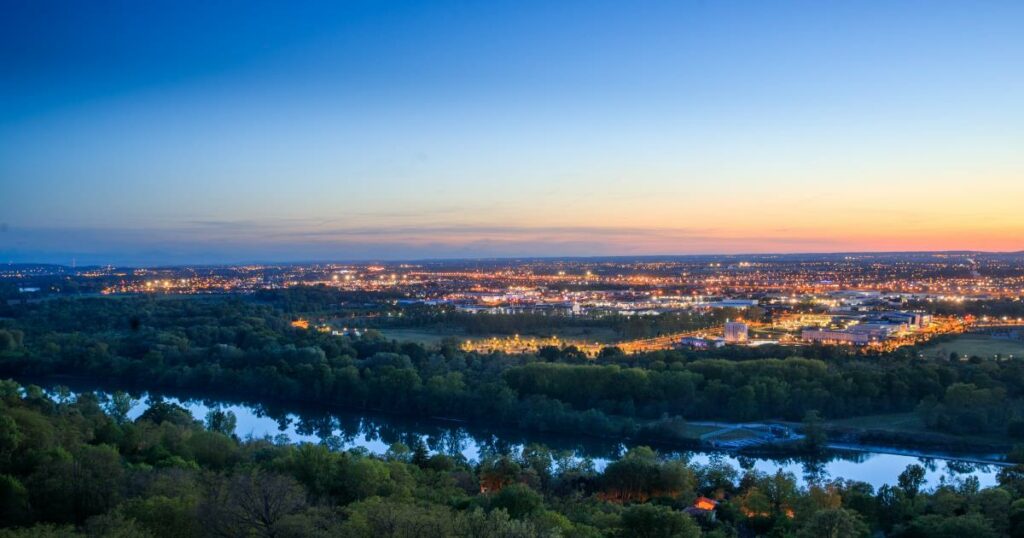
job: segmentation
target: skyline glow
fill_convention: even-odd
[[[0,43],[0,261],[152,264],[515,256],[555,256],[913,250],[1024,250],[1024,38],[1018,30],[1024,8],[1019,2],[860,2],[844,3],[670,2],[316,3],[288,7],[274,3],[55,2],[8,5]]]

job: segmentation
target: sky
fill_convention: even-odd
[[[0,262],[155,265],[159,264],[531,256],[1024,249],[1024,3],[1017,1],[643,1],[389,1],[342,2],[40,1],[0,3]]]

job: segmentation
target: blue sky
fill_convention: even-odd
[[[938,249],[1024,249],[1024,99],[1024,4],[1015,2],[441,2],[8,2],[0,27],[0,260],[95,263],[167,263],[523,255],[575,255]]]

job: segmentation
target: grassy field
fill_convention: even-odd
[[[552,331],[553,334],[564,340],[580,340],[588,342],[599,342],[603,344],[610,344],[617,341],[617,335],[612,329],[604,328],[576,327],[569,327],[567,328],[562,328]]]
[[[845,419],[832,420],[826,421],[826,426],[846,430],[859,430],[863,432],[889,432],[893,434],[906,436],[910,439],[918,439],[922,437],[933,438],[938,435],[945,435],[973,451],[1000,450],[992,447],[1006,446],[1010,441],[1005,435],[997,434],[955,434],[927,428],[919,416],[915,413],[905,413],[870,415]]]
[[[718,442],[739,441],[761,437],[758,433],[743,429],[734,429],[712,438],[713,440]]]
[[[703,435],[722,429],[717,426],[708,426],[691,424],[687,424],[686,426],[684,435],[689,438],[698,439]]]
[[[828,424],[835,427],[895,431],[926,431],[925,426],[918,415],[915,413],[899,413],[893,414],[872,415],[829,421]]]
[[[383,329],[379,331],[387,338],[403,342],[412,341],[423,345],[430,346],[439,344],[444,338],[451,337],[463,338],[463,335],[455,333],[449,333],[447,334],[435,331],[416,329]]]
[[[470,335],[457,331],[432,330],[428,328],[422,329],[377,329],[387,338],[402,341],[411,341],[426,345],[435,345],[441,342],[444,338],[453,337],[463,340],[485,340],[493,337],[506,338],[510,335]],[[596,342],[605,343],[615,343],[615,332],[609,329],[597,328],[566,328],[552,332],[565,342],[582,341],[590,343]],[[531,335],[522,335],[526,337]]]
[[[1016,340],[999,339],[984,335],[963,335],[948,342],[937,343],[923,349],[921,353],[927,358],[948,358],[953,351],[965,359],[974,356],[985,358],[995,358],[996,354],[1002,358],[1017,357],[1024,357],[1024,342]]]

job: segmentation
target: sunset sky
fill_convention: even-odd
[[[470,257],[976,249],[1022,250],[1024,242],[1024,1],[775,2],[689,1],[296,2],[179,2],[7,2],[0,25],[0,262],[151,264]]]

